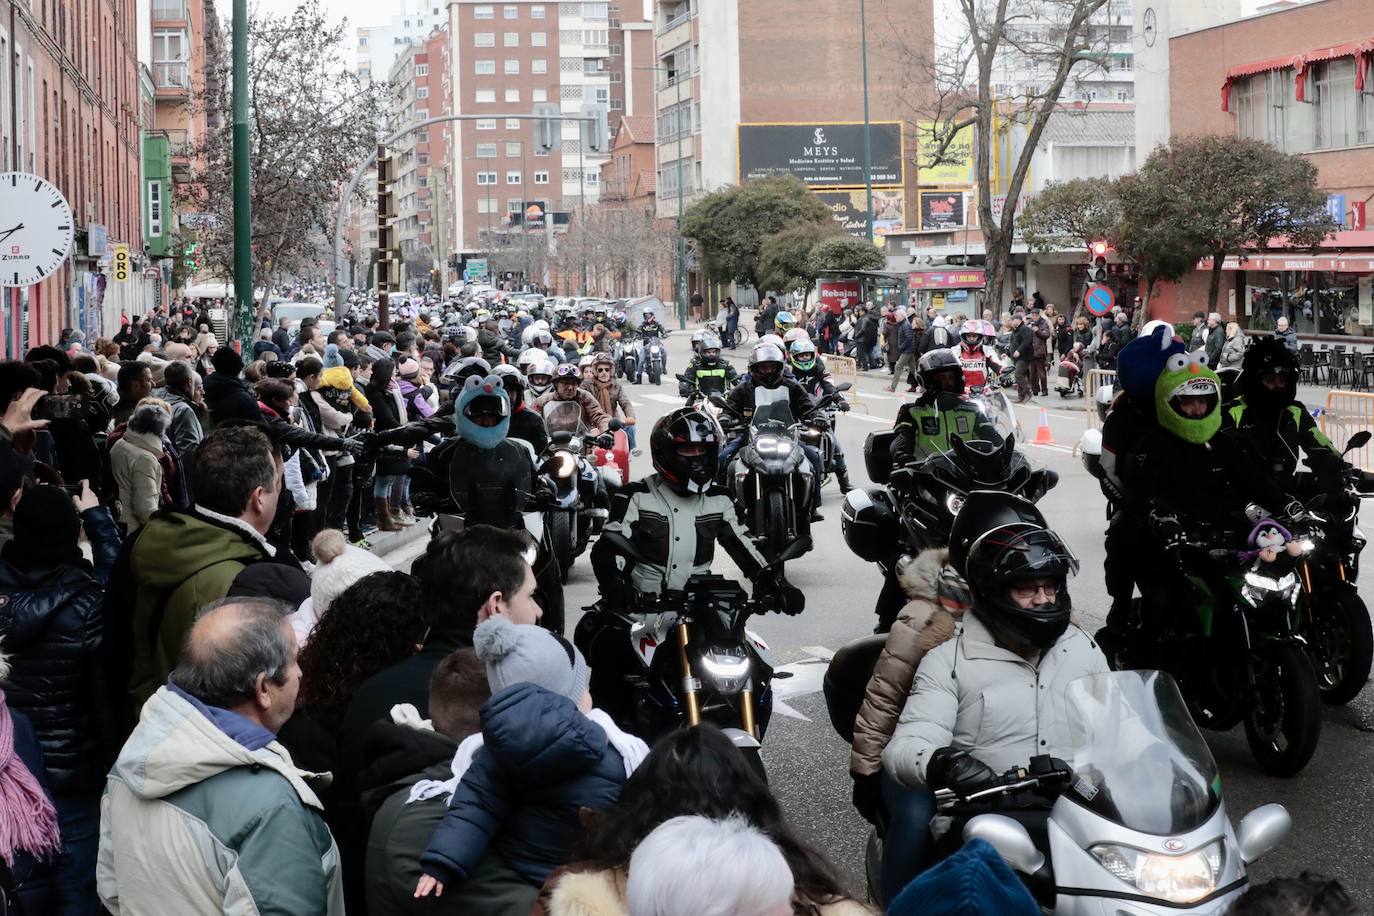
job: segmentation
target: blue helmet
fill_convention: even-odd
[[[455,426],[460,437],[482,449],[493,449],[506,438],[509,430],[511,415],[511,408],[509,395],[501,378],[495,375],[481,377],[474,375],[467,378],[455,403]]]

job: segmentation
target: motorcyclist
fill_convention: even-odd
[[[508,436],[528,442],[536,455],[542,455],[548,445],[549,438],[541,415],[526,402],[527,381],[518,367],[509,365],[502,365],[495,368],[493,374],[502,379],[511,403],[512,411]]]
[[[969,500],[956,518],[951,534],[951,564],[968,584],[972,603],[958,635],[930,650],[921,661],[891,741],[882,752],[883,797],[894,816],[884,855],[883,889],[887,898],[901,888],[925,857],[933,790],[946,787],[965,795],[987,785],[1012,766],[1026,765],[1032,756],[1071,757],[1074,739],[1062,699],[1069,684],[1080,677],[1108,672],[1107,661],[1088,634],[1070,621],[1071,604],[1066,581],[1079,568],[1075,558],[1055,531],[1021,518],[1006,519],[1006,494],[987,494],[988,499]],[[960,831],[952,828],[946,836],[961,840]]]
[[[665,336],[665,329],[659,321],[653,308],[647,307],[642,310],[642,319],[638,331],[640,337],[647,340],[652,337],[660,338]]]
[[[526,380],[526,396],[532,408],[533,401],[552,389],[552,378],[556,364],[542,351],[536,349],[525,351],[517,361],[517,368],[521,370]]]
[[[785,339],[787,334],[798,326],[793,314],[788,311],[778,311],[774,318],[774,332]]]
[[[572,364],[562,364],[555,369],[553,375],[553,389],[538,397],[532,406],[543,415],[546,427],[550,433],[565,431],[576,434],[582,431],[606,432],[611,418],[602,409],[596,398],[588,391],[581,387],[581,377],[578,367]],[[577,405],[577,412],[567,410],[553,411],[548,406],[560,402],[570,402]],[[574,422],[568,417],[577,417]]]
[[[483,356],[490,364],[495,365],[505,362],[513,362],[519,357],[519,351],[508,343],[501,333],[498,318],[489,312],[479,313],[477,342]]]
[[[1317,425],[1305,405],[1296,399],[1298,367],[1296,359],[1280,339],[1270,337],[1256,339],[1245,352],[1240,377],[1241,397],[1223,409],[1223,429],[1236,429],[1261,462],[1264,469],[1282,482],[1287,491],[1306,497],[1322,494],[1331,497],[1345,497],[1344,472],[1347,466],[1338,449]],[[1313,474],[1296,474],[1300,456],[1304,457]]]
[[[780,389],[786,394],[792,418],[827,431],[830,423],[824,412],[818,409],[817,403],[797,381],[785,377],[784,373],[786,362],[783,350],[776,345],[760,343],[751,352],[748,377],[737,383],[726,398],[732,414],[740,420],[738,434],[720,450],[720,464],[722,472],[727,469],[731,460],[745,442],[745,429],[752,419],[756,408],[758,389],[776,392]],[[811,522],[823,521],[823,517],[819,510],[821,499],[820,484],[823,471],[820,450],[802,441],[800,445],[812,468],[813,494]]]
[[[895,422],[891,453],[894,470],[951,449],[950,434],[956,434],[967,441],[975,439],[1001,441],[994,425],[978,408],[964,400],[965,374],[962,366],[949,347],[930,351],[919,360],[918,369],[922,385],[922,392],[915,401],[901,405]]]
[[[636,418],[632,403],[619,382],[615,377],[615,362],[610,353],[596,353],[589,370],[582,382],[582,387],[593,395],[602,409],[609,416],[620,418],[633,454],[638,454],[635,435]]]
[[[683,375],[685,380],[679,386],[679,392],[690,404],[700,397],[706,397],[713,393],[725,394],[737,381],[738,374],[732,365],[721,356],[721,341],[717,336],[708,334],[702,338],[700,354],[693,358]]]
[[[952,349],[963,370],[966,390],[977,391],[994,384],[1002,371],[1003,366],[994,349],[989,346],[985,337],[983,323],[980,319],[969,319],[963,322],[960,331],[960,342]]]
[[[851,406],[838,392],[817,352],[815,344],[808,339],[797,339],[791,345],[788,353],[792,375],[812,396],[820,400],[833,398],[835,409],[841,412],[848,412]],[[852,488],[843,451],[833,427],[827,434],[831,440],[832,457],[836,479],[842,493],[848,493]]]

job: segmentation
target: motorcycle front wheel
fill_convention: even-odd
[[[564,511],[552,512],[549,520],[550,536],[553,553],[560,570],[562,582],[566,584],[574,558],[574,550],[572,528],[572,521],[568,512]]]
[[[1374,657],[1374,634],[1369,613],[1362,599],[1353,591],[1343,590],[1325,595],[1314,610],[1308,633],[1308,653],[1316,670],[1322,702],[1331,705],[1343,705],[1354,699],[1368,682]]]
[[[661,383],[662,375],[660,367],[655,363],[651,363],[648,371],[651,384],[657,386]]]
[[[773,490],[765,494],[763,529],[765,537],[765,554],[768,560],[778,556],[788,540],[788,529],[785,499],[783,492]]]
[[[1247,742],[1257,762],[1267,774],[1290,778],[1301,771],[1313,756],[1319,740],[1321,727],[1321,699],[1315,670],[1304,651],[1292,645],[1273,645],[1261,650],[1254,663],[1257,694],[1244,720]]]

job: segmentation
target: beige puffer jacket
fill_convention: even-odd
[[[850,765],[851,774],[866,776],[880,772],[882,753],[892,736],[910,693],[916,670],[927,652],[954,636],[962,608],[952,612],[941,605],[939,591],[941,572],[949,553],[942,549],[926,551],[897,569],[898,580],[908,598],[892,628],[867,686],[864,699],[855,722]]]

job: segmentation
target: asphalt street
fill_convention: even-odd
[[[820,691],[826,661],[836,649],[874,629],[873,608],[881,583],[877,567],[862,562],[846,548],[840,531],[838,487],[832,482],[823,494],[825,521],[814,526],[815,550],[788,565],[787,577],[807,595],[807,608],[801,616],[755,618],[751,625],[793,677],[775,682],[778,700],[763,752],[771,784],[798,829],[834,861],[852,892],[864,896],[863,853],[868,826],[851,807],[846,745],[831,730]],[[1253,879],[1311,870],[1341,879],[1365,907],[1374,907],[1374,833],[1369,830],[1374,788],[1356,774],[1374,772],[1374,691],[1367,690],[1348,707],[1327,710],[1318,755],[1297,778],[1285,780],[1263,775],[1252,761],[1241,729],[1205,735],[1223,772],[1224,802],[1234,822],[1254,807],[1271,802],[1283,803],[1292,814],[1295,829],[1286,844],[1254,867]],[[1064,402],[1052,390],[1049,397],[1016,409],[1026,451],[1033,464],[1050,467],[1060,474],[1060,484],[1040,502],[1046,517],[1077,554],[1083,568],[1070,586],[1077,618],[1090,633],[1101,625],[1108,604],[1102,576],[1104,503],[1096,481],[1084,470],[1073,450],[1087,423],[1081,402]],[[887,374],[865,373],[850,396],[857,406],[838,420],[838,432],[856,487],[868,484],[862,457],[864,440],[872,432],[890,427],[904,395],[885,392]],[[629,386],[643,443],[654,420],[681,404],[672,375],[687,363],[690,333],[676,332],[668,339],[670,371],[662,386]],[[580,617],[580,608],[596,600],[595,584],[585,556],[575,564],[567,591],[568,633]],[[1032,445],[1043,411],[1053,442]],[[647,451],[632,461],[632,477],[652,471]],[[740,575],[722,552],[718,552],[720,573]],[[743,372],[746,351],[726,351]],[[1367,575],[1360,590],[1367,603],[1374,599]],[[392,560],[406,569],[413,551]],[[1364,518],[1366,531],[1374,517]]]

